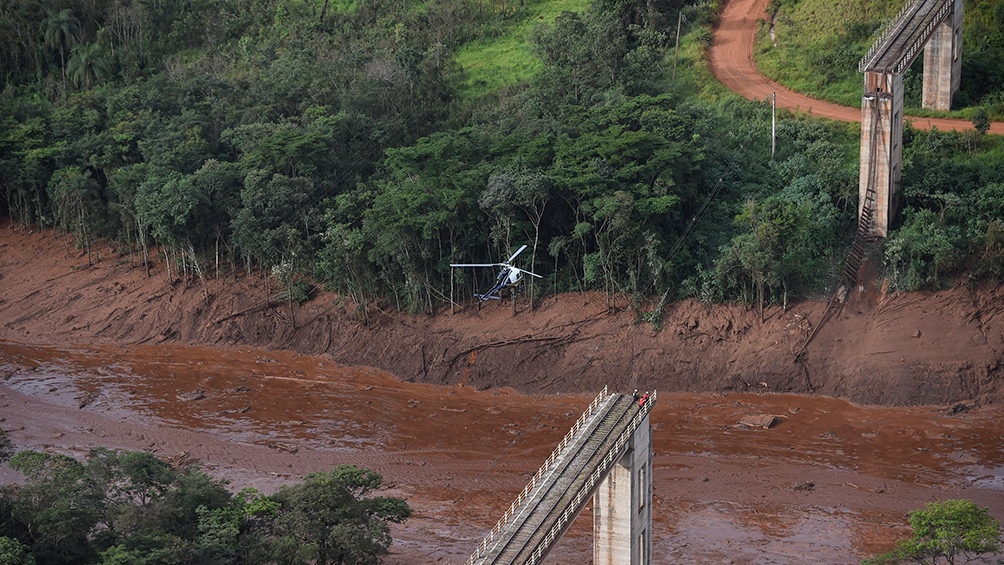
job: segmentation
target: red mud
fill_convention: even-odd
[[[0,343],[0,413],[3,427],[19,448],[45,449],[82,456],[92,446],[147,450],[176,463],[198,462],[212,474],[232,480],[234,488],[253,486],[267,492],[310,471],[324,471],[339,463],[359,464],[383,473],[392,495],[405,497],[416,511],[413,519],[397,529],[390,564],[461,563],[591,399],[591,395],[526,396],[505,388],[488,391],[402,382],[376,369],[341,366],[324,357],[255,350],[169,345],[54,347]],[[997,407],[952,412],[936,407],[860,407],[841,400],[793,395],[661,394],[652,415],[654,454],[655,563],[851,563],[887,547],[906,532],[904,514],[933,499],[967,497],[1004,519],[1004,409]],[[590,562],[590,520],[586,512],[548,561],[557,565]],[[750,429],[737,424],[744,415],[773,414],[778,422],[771,429]]]
[[[92,263],[57,234],[4,227],[0,229],[0,337],[21,343],[198,344],[226,347],[249,346],[328,356],[341,364],[374,366],[407,381],[435,384],[463,384],[479,389],[509,386],[526,393],[593,393],[605,385],[672,392],[800,392],[842,397],[855,402],[881,404],[947,404],[961,401],[998,402],[1004,392],[999,385],[1004,336],[1004,284],[989,288],[959,286],[939,293],[885,294],[870,286],[858,287],[840,313],[823,326],[809,346],[804,347],[826,307],[824,302],[805,302],[766,309],[763,316],[743,305],[712,305],[690,300],[668,305],[659,329],[639,320],[639,313],[621,298],[612,310],[603,295],[571,293],[548,297],[531,312],[522,301],[514,315],[508,304],[490,303],[479,311],[472,305],[414,316],[383,314],[373,307],[365,320],[347,300],[325,292],[291,311],[284,302],[264,307],[267,285],[255,277],[226,275],[189,282],[167,278],[165,264],[155,260],[149,277],[135,257],[123,256],[107,245],[94,249],[101,261]]]
[[[1001,289],[958,288],[935,294],[888,295],[863,286],[808,346],[801,363],[793,361],[825,305],[811,302],[767,311],[764,320],[748,308],[686,302],[670,306],[659,332],[623,304],[611,312],[600,295],[551,296],[536,311],[499,305],[419,316],[355,316],[340,298],[325,293],[291,312],[284,306],[262,308],[262,281],[226,277],[188,284],[167,280],[163,264],[155,261],[151,275],[106,245],[93,265],[57,234],[2,227],[0,242],[0,423],[18,447],[82,454],[94,446],[149,450],[171,461],[198,461],[215,475],[265,490],[341,462],[375,468],[415,509],[415,516],[396,531],[390,564],[461,563],[603,384],[622,391],[659,388],[659,403],[654,410],[656,563],[850,563],[888,547],[906,532],[905,513],[935,499],[970,497],[1004,520],[1004,408],[1000,407]],[[590,519],[584,514],[548,561],[576,565],[590,561]],[[744,416],[777,415],[778,424],[769,429],[745,429],[736,425]],[[914,406],[864,406],[831,397],[839,395],[861,402]],[[961,401],[968,409],[951,416],[949,408]]]

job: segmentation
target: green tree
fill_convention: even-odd
[[[64,9],[56,14],[52,14],[47,20],[44,36],[46,45],[52,48],[58,49],[60,56],[60,65],[62,73],[63,86],[65,92],[67,75],[66,68],[66,53],[76,41],[80,33],[80,22],[72,13],[71,9]]]
[[[137,215],[144,225],[150,226],[154,236],[160,243],[170,246],[179,246],[190,239],[199,214],[200,206],[207,204],[206,197],[195,186],[190,175],[184,175],[173,170],[157,167],[152,167],[147,170],[147,176],[139,186],[135,198]]]
[[[4,536],[0,536],[0,565],[35,565],[34,557],[28,552],[28,548],[16,539],[11,538]]]
[[[383,478],[375,472],[349,465],[341,465],[326,473],[312,473],[300,484],[283,488],[273,496],[280,506],[276,524],[276,534],[281,539],[293,540],[299,564],[312,560],[318,565],[376,565],[387,552],[391,542],[389,522],[401,523],[410,516],[411,510],[403,500],[389,497],[366,497],[369,493],[381,487]]]
[[[883,565],[909,561],[932,565],[942,563],[949,565],[956,563],[956,558],[962,558],[967,562],[985,554],[997,554],[1001,548],[1001,524],[989,514],[988,509],[979,507],[971,501],[962,499],[931,502],[922,509],[909,513],[908,520],[914,532],[909,539],[900,541],[893,551],[864,562],[870,565]]]
[[[974,127],[981,135],[985,135],[989,130],[991,126],[991,122],[988,113],[984,108],[981,107],[976,109],[972,117],[972,122]]]
[[[67,73],[70,79],[76,86],[91,89],[98,83],[107,80],[111,75],[111,65],[103,47],[96,42],[85,45],[78,45],[73,48],[70,60],[67,65]]]
[[[736,224],[745,227],[748,231],[739,235],[725,248],[717,263],[717,274],[720,286],[727,296],[739,292],[743,299],[750,299],[757,304],[761,315],[765,304],[775,298],[786,303],[789,292],[804,287],[818,269],[818,251],[812,240],[814,226],[810,220],[810,211],[807,205],[784,198],[770,198],[762,203],[750,200],[736,218]]]
[[[165,493],[162,503],[158,509],[162,530],[170,534],[190,541],[197,537],[199,526],[199,509],[203,508],[210,511],[228,506],[232,496],[226,487],[228,481],[215,479],[196,466],[190,466],[180,473],[172,488]]]
[[[946,273],[956,266],[960,255],[960,235],[958,226],[946,225],[934,211],[923,209],[919,210],[908,209],[904,211],[906,218],[902,227],[890,235],[886,242],[884,250],[886,264],[891,279],[898,288],[908,291],[917,290],[930,286],[936,286],[943,280]]]
[[[58,227],[77,236],[78,243],[85,246],[90,260],[90,248],[97,211],[95,207],[98,196],[99,184],[91,177],[91,172],[75,166],[58,169],[50,179],[48,189]]]
[[[102,522],[106,529],[100,537],[111,540],[120,540],[144,529],[148,529],[157,525],[157,518],[152,510],[155,504],[162,499],[177,479],[178,473],[167,464],[147,452],[114,451],[99,447],[90,453],[86,465],[91,477],[104,499]]]
[[[273,525],[280,505],[269,497],[265,497],[254,489],[245,489],[239,493],[225,506],[211,510],[205,507],[198,507],[199,525],[199,535],[195,544],[196,552],[205,564],[219,564],[239,563],[245,565],[276,562],[272,559],[273,551],[271,540]]]
[[[100,512],[101,498],[90,479],[85,467],[78,461],[63,455],[54,455],[33,451],[20,451],[9,461],[10,467],[24,475],[26,483],[16,491],[13,507],[14,518],[25,529],[25,540],[34,556],[43,563],[62,564],[73,564],[85,562],[93,555],[87,536],[97,522]]]
[[[105,563],[125,564],[130,563],[144,564],[191,563],[197,554],[202,515],[230,507],[232,498],[223,481],[214,480],[195,466],[179,471],[147,452],[112,451],[98,448],[90,454],[87,469],[103,500],[102,526],[91,536]]]
[[[271,267],[289,260],[297,269],[306,255],[308,237],[313,230],[311,211],[308,205],[314,186],[311,177],[291,177],[261,169],[252,169],[245,178],[244,186],[240,193],[241,207],[233,217],[232,227],[236,243],[248,259],[252,259],[267,267]]]

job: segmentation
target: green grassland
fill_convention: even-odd
[[[762,74],[792,89],[814,97],[850,106],[860,105],[863,78],[856,66],[884,27],[891,22],[905,5],[905,1],[887,0],[862,0],[839,2],[828,0],[773,0],[758,27],[753,56]],[[993,83],[1000,71],[998,63],[1004,45],[999,42],[999,19],[1004,11],[992,0],[965,2],[963,50],[963,86],[954,103],[952,113],[920,109],[922,57],[918,58],[904,76],[906,108],[911,115],[969,117],[973,109],[967,107],[983,104],[993,115],[1000,116],[1000,95],[976,83]],[[770,20],[773,16],[774,38],[770,34]],[[999,92],[999,85],[992,88]]]
[[[850,106],[859,105],[863,79],[856,66],[871,44],[880,25],[896,14],[900,8],[897,2],[886,0],[864,0],[849,2],[834,2],[830,0],[788,0],[773,3],[769,10],[776,10],[774,21],[775,41],[770,38],[769,21],[764,21],[758,28],[754,51],[754,58],[759,69],[764,75],[793,89],[815,97]]]
[[[455,60],[463,71],[464,77],[459,89],[464,97],[477,97],[497,91],[507,85],[511,85],[527,79],[541,68],[540,60],[531,50],[530,35],[534,27],[540,23],[551,24],[558,15],[565,11],[583,13],[589,5],[589,0],[527,0],[518,13],[518,18],[508,33],[499,37],[472,42],[464,46],[456,53]]]

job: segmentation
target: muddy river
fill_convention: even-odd
[[[462,563],[590,401],[593,395],[529,396],[506,389],[479,390],[408,383],[372,368],[342,366],[327,358],[257,350],[175,346],[41,346],[0,342],[0,424],[18,448],[42,449],[82,456],[93,446],[149,451],[176,463],[195,462],[236,489],[252,486],[269,492],[308,473],[348,462],[373,469],[384,475],[389,495],[405,497],[415,512],[411,520],[396,529],[388,564]],[[790,395],[661,394],[652,414],[654,453],[654,563],[856,563],[909,533],[905,513],[936,499],[970,498],[1004,521],[1004,409],[996,406],[880,407],[854,405],[838,399]],[[548,563],[581,565],[591,561],[591,516],[585,511],[548,559]],[[738,424],[749,415],[773,415],[777,423],[767,430]],[[3,481],[18,480],[5,466],[0,472]]]

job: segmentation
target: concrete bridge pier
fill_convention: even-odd
[[[898,188],[901,176],[902,160],[903,86],[902,75],[890,73],[865,72],[865,92],[862,102],[862,119],[860,153],[859,202],[859,218],[865,205],[870,206],[874,212],[871,236],[887,237],[890,222],[894,216],[898,202]]]
[[[594,548],[593,565],[651,565],[652,487],[652,441],[648,415],[631,435],[626,452],[599,486],[593,497]]]
[[[961,78],[961,56],[963,15],[962,0],[952,0],[953,4],[950,14],[936,27],[924,49],[924,65],[922,107],[927,109],[950,110],[954,93],[959,89]]]

